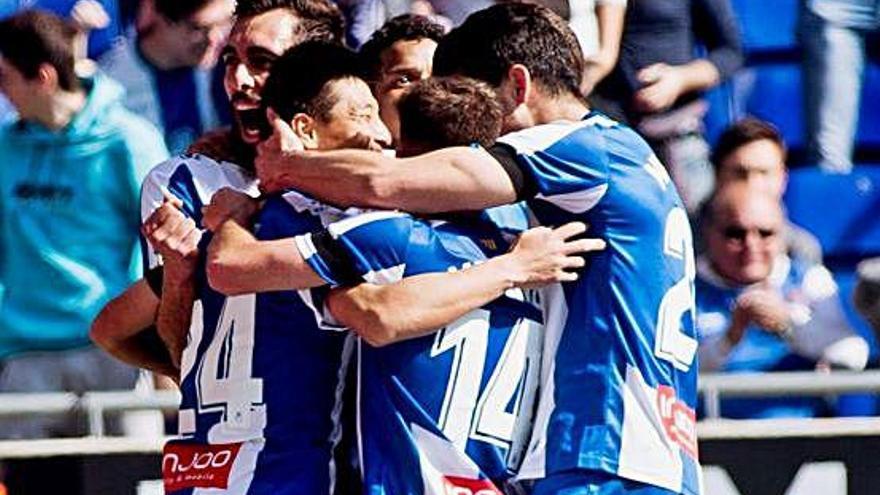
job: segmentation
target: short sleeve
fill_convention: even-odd
[[[602,116],[596,116],[577,122],[558,122],[536,126],[500,137],[498,143],[513,151],[516,161],[529,177],[534,184],[532,197],[525,196],[519,199],[536,199],[548,202],[570,213],[583,213],[593,208],[607,192],[608,182],[609,159],[600,130],[604,125],[613,126],[618,124]]]
[[[145,178],[141,187],[140,202],[141,222],[145,221],[164,201],[163,189],[166,189],[183,203],[182,210],[185,215],[195,221],[197,225],[201,225],[201,212],[202,202],[198,193],[191,170],[182,158],[173,158],[152,169]],[[150,269],[161,263],[158,257],[153,251],[146,240],[141,237],[141,246],[145,271]]]
[[[406,268],[406,259],[413,227],[413,218],[407,214],[395,212],[372,212],[353,217],[330,224],[325,231],[297,237],[296,242],[297,248],[302,256],[318,275],[331,285],[343,285],[364,281],[377,284],[386,284],[395,282],[401,279]]]

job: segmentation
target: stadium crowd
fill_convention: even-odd
[[[880,297],[879,241],[845,255],[787,210],[798,183],[788,179],[809,168],[834,177],[880,174],[857,162],[880,152],[880,116],[859,124],[859,115],[879,115],[878,100],[867,98],[880,32],[880,4],[872,0],[818,0],[790,3],[798,34],[790,48],[765,50],[748,33],[749,0],[536,0],[530,3],[450,0],[39,0],[0,5],[0,158],[0,392],[94,391],[155,387],[179,388],[184,399],[172,423],[180,435],[165,450],[167,493],[222,486],[230,493],[317,493],[353,493],[352,480],[361,479],[367,493],[446,493],[442,487],[467,487],[474,493],[566,493],[573,487],[595,486],[596,493],[700,493],[694,424],[701,412],[695,390],[698,372],[863,370],[877,365]],[[748,103],[764,97],[759,83],[744,98],[742,90],[767,61],[802,65],[803,134],[792,133],[786,116],[748,115]],[[733,418],[806,417],[879,413],[875,402],[791,397],[722,401],[722,415]],[[40,438],[83,434],[81,418],[0,419],[1,438]],[[207,452],[236,459],[232,470],[189,473],[174,470]],[[820,198],[810,216],[847,208],[847,198]],[[861,229],[880,239],[876,214]],[[868,203],[880,197],[876,183],[867,189]]]

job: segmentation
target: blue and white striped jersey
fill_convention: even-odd
[[[259,191],[253,173],[233,163],[225,161],[217,161],[207,156],[198,154],[174,156],[150,170],[141,187],[141,221],[145,220],[164,202],[163,187],[183,202],[182,212],[193,220],[201,229],[202,207],[210,203],[211,197],[220,189],[226,187],[243,192],[253,197],[259,196]],[[144,271],[156,266],[161,261],[142,238],[141,246],[143,251]]]
[[[181,366],[181,402],[179,414],[179,437],[166,445],[162,466],[166,492],[178,495],[222,494],[281,495],[333,493],[335,472],[331,451],[340,434],[339,419],[344,372],[354,344],[345,332],[321,330],[312,303],[321,297],[320,291],[283,291],[227,297],[212,290],[207,283],[204,254],[196,275],[198,297]],[[285,238],[307,233],[341,218],[342,213],[294,193],[269,198],[259,214],[256,235],[261,240]],[[239,170],[199,157],[162,171],[169,179],[163,185],[183,201],[185,213],[201,223],[201,207],[220,186],[241,188],[238,179],[248,177]],[[208,232],[203,237],[202,247],[207,245]],[[145,215],[153,211],[145,205]]]
[[[389,495],[445,495],[451,493],[501,493],[498,488],[510,477],[528,433],[537,377],[541,326],[539,309],[517,289],[429,336],[403,341],[377,349],[360,340],[358,351],[358,429],[365,493]],[[323,237],[310,236],[298,239],[299,250],[315,270],[331,284],[365,281],[380,284],[391,283],[411,275],[460,269],[507,251],[511,239],[497,226],[481,219],[460,223],[420,220],[399,212],[373,212],[331,224]],[[360,280],[347,280],[322,253],[341,252]],[[513,207],[506,212],[518,217],[520,226],[526,225],[523,207]],[[332,248],[315,247],[316,242],[333,244]]]
[[[629,128],[593,111],[580,122],[559,121],[504,135],[492,151],[508,168],[522,169],[526,184],[521,193],[539,222],[554,227],[574,220],[589,224],[589,236],[605,239],[607,250],[594,255],[577,282],[551,286],[542,295],[546,327],[540,396],[534,431],[520,474],[521,479],[543,478],[574,469],[596,470],[686,494],[699,494],[701,486],[695,432],[697,366],[694,360],[697,344],[694,326],[694,258],[688,218],[669,175],[644,140]]]

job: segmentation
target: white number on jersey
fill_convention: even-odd
[[[694,282],[696,273],[690,225],[684,209],[677,207],[670,211],[667,217],[664,230],[664,252],[666,256],[684,264],[684,276],[666,292],[661,301],[658,312],[654,353],[657,357],[672,363],[678,370],[687,371],[692,365],[697,348],[697,340],[682,332],[681,321],[684,314],[690,312],[692,320],[695,316],[694,297]]]
[[[517,414],[526,393],[527,354],[531,352],[529,344],[530,333],[538,334],[540,325],[532,320],[521,318],[511,330],[504,348],[484,390],[480,394],[480,386],[487,355],[490,328],[488,311],[480,309],[472,312],[437,333],[431,353],[432,357],[451,350],[455,353],[439,419],[439,426],[449,440],[463,450],[469,438],[485,441],[505,448],[510,447],[516,427]],[[512,413],[505,410],[510,403],[514,404]]]
[[[226,426],[238,430],[248,430],[254,428],[261,428],[263,422],[255,419],[252,415],[263,413],[262,408],[255,410],[253,405],[262,403],[262,380],[252,377],[254,342],[254,319],[256,300],[256,294],[227,297],[212,340],[204,354],[197,373],[197,388],[200,412],[223,411]]]

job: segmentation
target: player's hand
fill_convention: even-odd
[[[641,69],[637,74],[638,81],[644,85],[634,94],[633,103],[636,109],[643,112],[652,113],[664,111],[673,105],[683,92],[684,84],[680,68],[661,63],[657,63]]]
[[[544,227],[533,228],[523,233],[508,255],[512,261],[511,272],[515,286],[522,288],[535,288],[558,282],[570,282],[578,279],[577,270],[585,265],[585,260],[581,255],[585,253],[603,250],[605,246],[605,240],[576,238],[586,231],[586,225],[580,222],[571,222],[555,229]]]
[[[196,226],[195,222],[181,211],[182,203],[168,191],[164,191],[165,197],[163,204],[154,211],[147,219],[142,226],[142,233],[157,253],[161,254],[165,268],[165,276],[180,280],[188,279],[194,272],[198,257],[198,245],[203,232]]]
[[[212,196],[210,204],[202,208],[203,217],[202,221],[203,225],[212,232],[217,230],[223,222],[230,219],[247,228],[250,224],[252,218],[259,206],[259,201],[242,192],[225,187],[219,190]]]
[[[271,136],[257,146],[257,155],[255,161],[255,169],[260,182],[260,189],[264,192],[275,192],[283,189],[284,163],[290,158],[290,154],[304,150],[303,144],[289,125],[274,112],[268,108],[267,117],[273,131]]]
[[[194,154],[201,154],[218,161],[226,161],[234,163],[239,163],[239,161],[232,144],[232,132],[230,128],[226,127],[205,133],[187,148],[187,153]]]
[[[742,293],[736,300],[734,311],[734,317],[743,319],[768,332],[778,334],[783,334],[790,330],[792,324],[788,305],[777,291],[766,288],[754,288]]]

